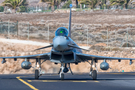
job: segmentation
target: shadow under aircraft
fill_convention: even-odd
[[[96,80],[97,78],[97,70],[93,67],[96,67],[96,62],[97,64],[98,60],[105,60],[100,64],[100,68],[103,70],[108,70],[109,68],[109,64],[105,61],[108,60],[118,60],[120,62],[122,60],[130,60],[130,64],[132,64],[132,60],[135,60],[135,58],[129,58],[111,57],[102,56],[92,55],[82,53],[82,50],[86,50],[81,48],[71,39],[71,19],[72,13],[71,11],[72,5],[70,5],[69,26],[69,29],[68,29],[64,27],[60,27],[56,30],[55,35],[55,37],[53,39],[53,43],[47,46],[41,48],[35,49],[38,50],[47,48],[52,47],[51,51],[47,53],[38,54],[34,55],[21,56],[5,57],[0,57],[0,58],[4,59],[2,61],[2,63],[5,63],[6,61],[6,59],[14,59],[15,62],[18,59],[24,59],[26,60],[22,62],[21,67],[24,69],[30,69],[32,66],[30,62],[28,61],[31,59],[35,60],[36,63],[35,68],[35,79],[40,79],[38,78],[42,75],[41,68],[41,64],[47,60],[49,60],[54,63],[57,64],[61,64],[61,65],[60,69],[58,73],[60,76],[61,80],[65,79],[64,78],[64,73],[67,73],[69,71],[73,74],[72,70],[71,69],[70,64],[73,63],[77,65],[79,63],[84,62],[88,62],[90,65],[90,71],[89,75],[91,76],[93,80]]]

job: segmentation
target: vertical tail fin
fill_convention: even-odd
[[[69,23],[69,28],[68,26],[69,32],[69,37],[71,37],[71,18],[72,14],[71,7],[72,9],[72,4],[70,4],[70,10]]]

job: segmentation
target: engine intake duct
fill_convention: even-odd
[[[52,61],[53,60],[60,61],[64,61],[65,63],[73,61],[71,62],[74,62],[74,57],[75,59],[74,54],[73,52],[59,53],[53,53],[52,51],[51,56]]]
[[[61,60],[62,59],[62,55],[58,54],[56,54],[52,53],[51,55],[51,59],[57,60]]]
[[[66,61],[73,60],[74,60],[74,53],[70,53],[68,54],[64,54],[64,58]]]

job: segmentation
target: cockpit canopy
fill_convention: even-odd
[[[67,29],[64,27],[60,27],[56,30],[55,35],[56,36],[68,36],[68,32],[69,33]]]

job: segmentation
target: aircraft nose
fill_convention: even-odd
[[[67,46],[68,42],[66,38],[67,37],[59,36],[58,36],[58,37],[54,39],[53,44],[54,49],[59,51],[63,51],[67,49],[68,49],[68,44]]]

